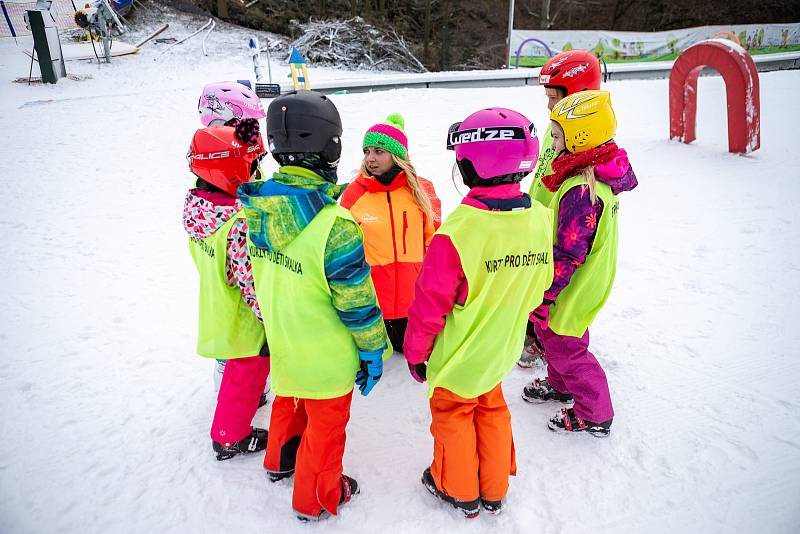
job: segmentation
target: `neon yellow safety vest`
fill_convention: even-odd
[[[264,324],[271,354],[270,368],[272,389],[280,396],[314,399],[327,399],[343,396],[352,390],[359,365],[358,349],[349,330],[345,327],[332,304],[331,293],[324,270],[325,249],[330,231],[337,217],[353,221],[349,211],[336,204],[327,204],[284,250],[271,252],[253,245],[248,236],[248,246],[252,263],[257,297],[264,315],[271,319]]]
[[[542,142],[533,180],[529,193],[532,199],[536,200],[545,206],[549,206],[554,193],[549,191],[542,181],[543,177],[553,173],[552,164],[557,155],[556,151],[552,148],[553,140],[550,124],[543,134]]]
[[[533,202],[531,208],[517,211],[489,211],[459,204],[436,233],[448,236],[459,255],[468,286],[468,297],[463,305],[457,304],[446,318],[445,326],[436,339],[427,369],[430,397],[436,387],[442,387],[465,398],[475,398],[493,389],[506,375],[518,359],[523,346],[528,314],[541,302],[544,291],[551,285],[553,274],[552,251],[552,210]]]
[[[603,208],[592,247],[583,264],[577,268],[568,284],[561,292],[550,308],[549,328],[558,334],[565,336],[581,337],[607,300],[611,290],[615,276],[618,241],[618,225],[617,214],[619,207],[619,200],[607,184],[596,181],[596,195],[603,203]],[[553,197],[550,207],[557,214],[561,200],[571,188],[586,186],[583,176],[576,176],[565,181]],[[557,216],[556,215],[553,227],[554,240],[557,232]]]
[[[264,330],[253,312],[243,300],[239,288],[227,285],[226,273],[227,238],[234,223],[245,216],[241,210],[206,239],[190,238],[189,248],[200,275],[199,315],[197,353],[201,356],[220,359],[229,359],[254,356],[258,355],[265,341]]]

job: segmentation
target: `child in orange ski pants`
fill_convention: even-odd
[[[438,487],[457,500],[466,502],[478,500],[479,496],[490,501],[499,501],[505,497],[508,489],[508,476],[517,474],[511,427],[511,417],[499,383],[494,389],[474,399],[463,398],[443,388],[436,388],[430,400],[432,421],[430,429],[434,439],[434,457],[430,469],[432,477]],[[498,451],[510,451],[510,454],[497,454]]]
[[[345,429],[349,420],[352,391],[341,397],[321,400],[276,396],[272,408],[269,438],[264,464],[270,478],[275,481],[295,474],[292,503],[294,510],[299,514],[311,517],[320,516],[323,510],[335,516],[342,496],[342,465],[346,436]]]

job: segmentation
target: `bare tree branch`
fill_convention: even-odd
[[[310,61],[318,65],[342,67],[352,69],[391,70],[417,72],[427,72],[425,66],[415,57],[405,39],[394,30],[388,32],[367,23],[360,16],[345,21],[337,20],[311,21],[307,23],[294,23],[302,35],[290,45],[296,48]]]

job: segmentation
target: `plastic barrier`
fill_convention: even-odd
[[[759,80],[757,68],[751,56],[736,43],[723,39],[716,39],[699,42],[685,50],[674,63],[669,79],[670,138],[689,144],[696,139],[697,79],[704,67],[709,67],[719,72],[725,82],[727,99],[729,151],[735,153],[748,153],[760,148],[760,111]]]

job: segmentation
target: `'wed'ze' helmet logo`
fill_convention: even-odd
[[[525,140],[525,134],[523,129],[518,127],[482,127],[480,128],[450,132],[448,139],[448,145],[452,146],[469,143],[488,141]]]

